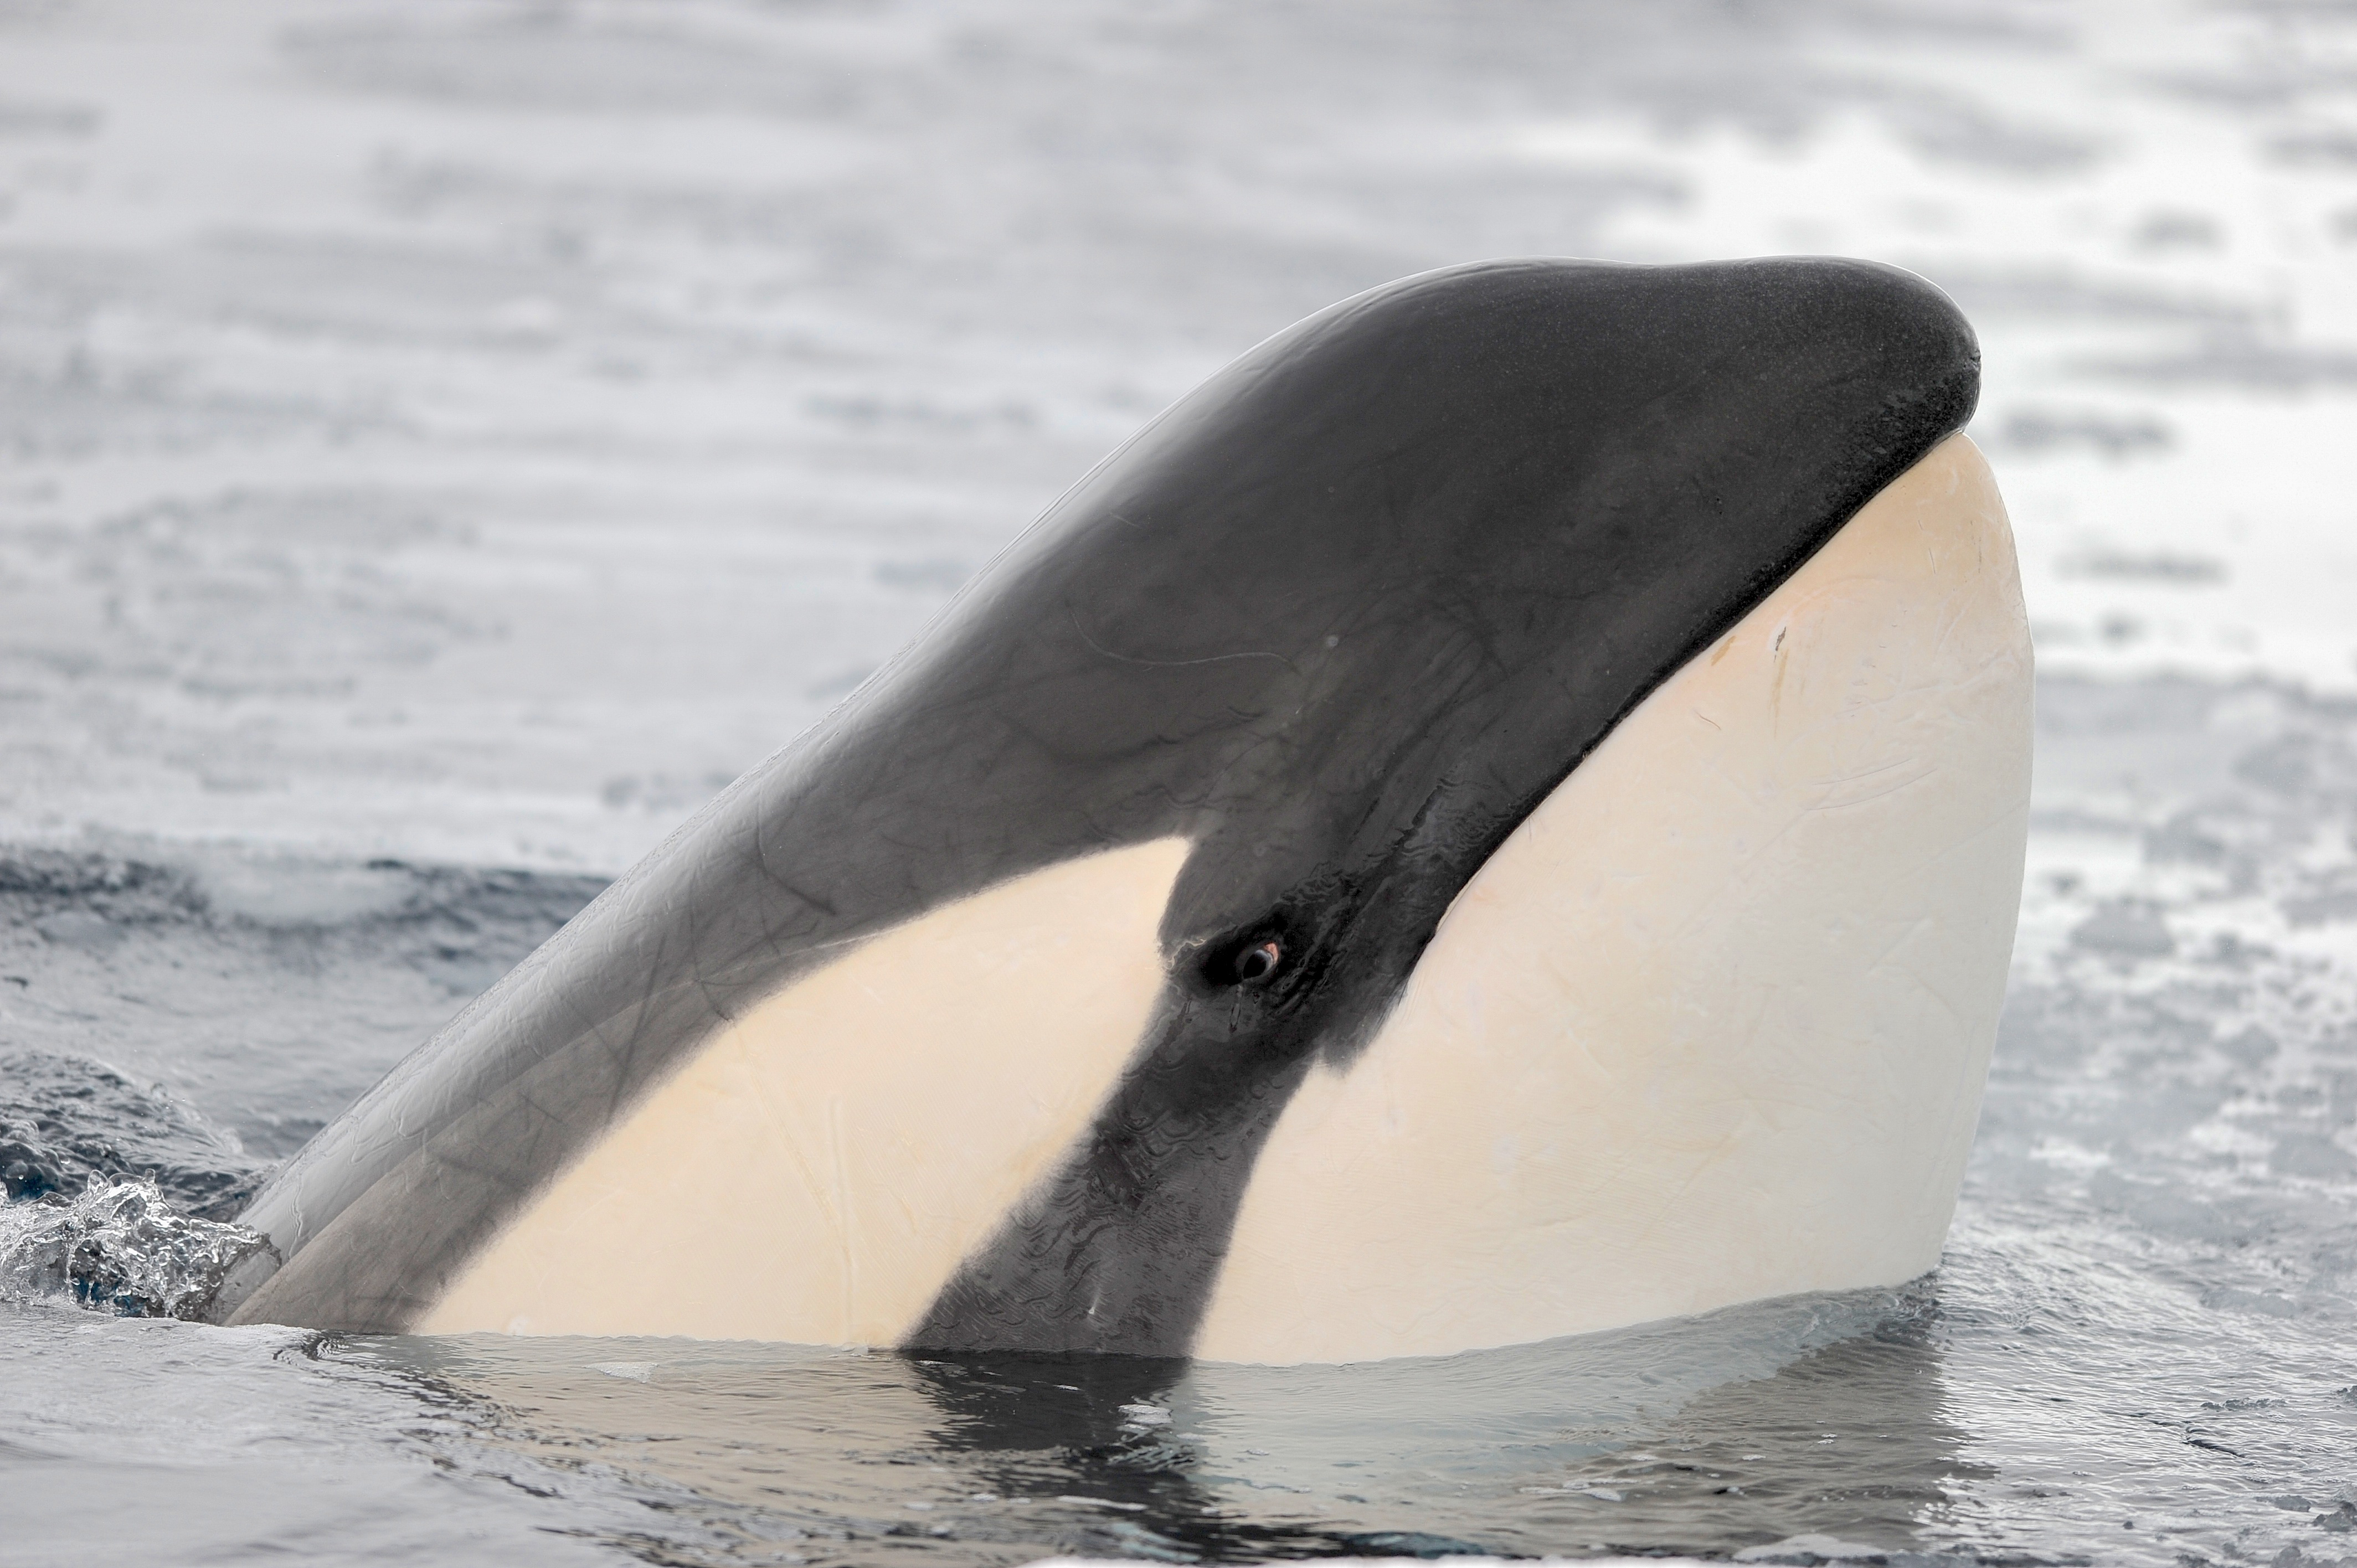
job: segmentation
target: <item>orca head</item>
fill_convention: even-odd
[[[1017,600],[1035,625],[1071,628],[1039,683],[1061,756],[1119,757],[1164,797],[1191,847],[1160,926],[1168,977],[1140,1047],[1078,1146],[954,1276],[906,1340],[920,1347],[1185,1351],[1222,1285],[1247,1192],[1336,1185],[1311,1173],[1261,1171],[1261,1154],[1312,1072],[1346,1079],[1391,1019],[1453,904],[1524,822],[1667,681],[1731,634],[1870,503],[1967,421],[1977,393],[1977,347],[1946,298],[1910,274],[1857,262],[1774,261],[1663,268],[1527,261],[1447,270],[1349,301],[1262,346],[1179,404],[1090,478],[961,610],[995,618]],[[1224,1353],[1295,1359],[1464,1348],[1486,1330],[1329,1332],[1362,1306],[1308,1286],[1264,1314],[1297,1322],[1238,1330],[1241,1306],[1225,1312]],[[2007,550],[1989,627],[1965,661],[2006,667],[1992,746],[2026,758],[2018,595],[2006,619]],[[1361,1296],[1415,1271],[1424,1235],[1381,1236],[1362,1214]],[[1593,909],[1507,912],[1509,923],[1555,922],[1531,961],[1591,943]],[[1280,1251],[1350,1229],[1348,1183]],[[1521,1094],[1526,1061],[1472,1092],[1478,1101]],[[1543,1335],[1605,1323],[1526,1313]],[[1663,767],[1651,784],[1674,797],[1691,784]],[[1609,837],[1620,824],[1599,819],[1573,831]],[[1652,771],[1641,742],[1621,771]],[[1937,688],[1912,693],[1919,709],[1949,701]],[[1999,766],[1999,797],[2023,782]]]
[[[1910,274],[1861,262],[1792,259],[1657,268],[1538,259],[1452,268],[1372,290],[1271,338],[1179,402],[1091,474],[963,591],[928,634],[805,736],[737,783],[301,1152],[246,1216],[285,1261],[219,1298],[231,1318],[342,1328],[687,1335],[968,1350],[1336,1361],[1530,1340],[1803,1290],[1896,1283],[1934,1263],[1968,1144],[2006,968],[2026,824],[2029,649],[2001,506],[1961,430],[1977,396],[1975,342],[1945,296]]]

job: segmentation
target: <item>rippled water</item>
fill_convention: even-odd
[[[2357,10],[2334,5],[1286,5],[982,4],[88,5],[0,5],[0,1561],[1016,1562],[1055,1552],[1167,1559],[1617,1552],[2143,1563],[2357,1562]],[[227,1223],[255,1180],[705,796],[855,684],[1053,494],[1165,401],[1254,339],[1339,295],[1429,264],[1517,251],[1662,259],[1800,248],[1884,256],[1942,281],[1981,325],[1989,364],[1979,438],[2008,490],[2044,671],[2029,888],[1987,1109],[1943,1268],[1906,1293],[1785,1303],[1554,1345],[1345,1369],[909,1359],[673,1341],[361,1338],[172,1321],[244,1241]]]

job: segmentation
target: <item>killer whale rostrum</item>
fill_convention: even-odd
[[[375,1331],[677,1335],[949,1350],[1098,1351],[1285,1362],[1436,1354],[1619,1326],[1779,1294],[1900,1283],[1936,1265],[1972,1136],[2009,955],[2027,834],[2030,654],[2009,530],[1989,471],[1962,432],[1978,396],[1977,343],[1946,296],[1910,274],[1856,260],[1783,259],[1663,267],[1527,259],[1448,268],[1374,289],[1301,322],[1223,369],[1105,460],[959,594],[930,630],[813,728],[739,779],[300,1151],[244,1216],[272,1251],[222,1288],[220,1319]]]

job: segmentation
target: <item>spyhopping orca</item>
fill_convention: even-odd
[[[365,1330],[673,1335],[954,1350],[1098,1351],[1285,1362],[1453,1352],[1697,1312],[1751,1298],[1902,1282],[1935,1266],[1972,1135],[2012,939],[2026,838],[2031,660],[2009,532],[1989,471],[1961,431],[1977,400],[1977,344],[1949,300],[1911,274],[1848,260],[1786,259],[1662,268],[1523,259],[1431,272],[1340,303],[1247,352],[1103,462],[958,596],[931,630],[815,727],[737,782],[301,1151],[246,1215],[276,1252],[222,1292],[227,1319]]]

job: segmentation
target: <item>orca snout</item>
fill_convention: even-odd
[[[1448,1351],[1689,1314],[1754,1297],[1903,1283],[1936,1265],[1972,1136],[2007,965],[2027,832],[2032,662],[2009,529],[1986,462],[1959,435],[1910,467],[1759,605],[1658,686],[1526,817],[1455,897],[1382,1028],[1347,1071],[1313,1070],[1263,1149],[1196,1349],[1216,1359],[1285,1361]]]

